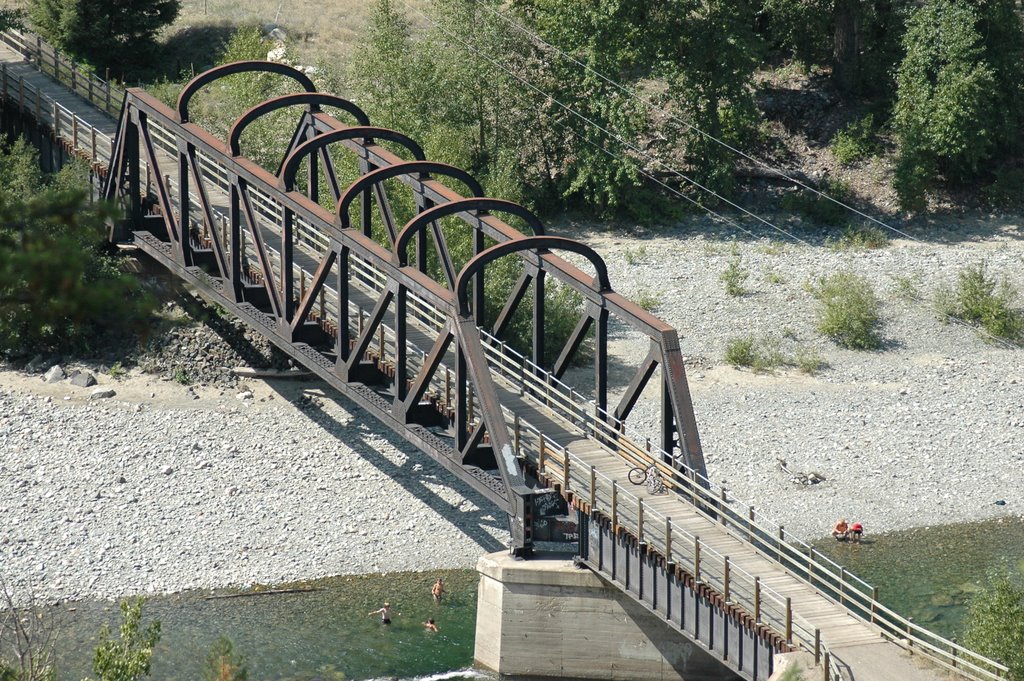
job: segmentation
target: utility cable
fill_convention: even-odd
[[[808,242],[744,208],[661,161],[583,114],[563,103],[552,95],[532,84],[520,75],[491,56],[447,30],[421,10],[410,6],[407,0],[403,0],[403,5],[417,14],[449,38],[454,40],[536,93],[605,134],[648,161],[656,162],[670,173],[690,183],[794,241],[810,247]],[[924,243],[918,239],[856,210],[782,173],[717,139],[707,135],[707,137],[768,169],[772,170],[821,196],[849,209],[917,243]],[[1024,349],[1024,345],[994,335],[982,327],[972,325],[948,313],[938,310],[932,305],[930,309],[946,321],[971,330],[1006,348]],[[672,193],[703,209],[715,218],[725,222],[754,238],[755,234],[741,226],[737,222],[714,211],[672,187],[647,171],[638,168],[639,172]],[[587,139],[564,125],[556,122],[563,130],[568,130],[581,139],[621,162],[624,158]],[[575,59],[565,56],[609,82],[615,83]],[[624,86],[617,86],[624,91],[631,92]],[[707,134],[691,125],[697,132]],[[646,101],[633,93],[639,101]],[[680,120],[685,125],[690,125]]]
[[[759,222],[797,242],[810,246],[808,242],[739,205],[685,174],[673,168],[597,122],[560,101],[552,95],[534,85],[511,69],[481,50],[448,31],[420,10],[413,8],[411,9],[448,37],[458,42],[475,54],[511,76],[525,86],[554,104],[615,140],[625,147],[647,160],[658,164],[668,172],[691,184]],[[689,197],[684,197],[689,201],[700,206],[713,215],[723,217]],[[667,185],[653,176],[640,170],[642,173],[658,182],[662,187]],[[751,231],[739,228],[748,234],[755,236]],[[681,192],[673,192],[678,195],[683,196]],[[731,224],[738,226],[733,220]]]
[[[835,204],[910,240],[921,242],[917,238],[835,198],[830,196],[792,176],[710,134],[691,123],[682,119],[638,93],[635,89],[626,86],[610,78],[558,47],[546,41],[540,36],[517,22],[502,12],[477,0],[474,4],[483,8],[515,29],[523,33],[536,42],[556,52],[606,83],[644,104],[665,114],[672,120],[753,163]]]

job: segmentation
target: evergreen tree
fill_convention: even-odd
[[[175,20],[181,8],[181,0],[69,0],[30,0],[29,16],[37,30],[56,45],[98,68],[117,67],[139,61],[140,57],[148,54],[159,31]]]

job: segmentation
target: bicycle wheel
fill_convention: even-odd
[[[647,474],[645,469],[641,467],[635,467],[630,470],[628,474],[628,478],[631,483],[638,485],[643,484],[647,477]]]

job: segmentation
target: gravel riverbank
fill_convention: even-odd
[[[681,232],[631,239],[596,232],[580,235],[608,260],[613,286],[626,296],[647,295],[662,301],[655,313],[680,330],[697,418],[712,479],[805,539],[820,537],[840,514],[865,523],[868,532],[1023,514],[1024,504],[1024,351],[989,344],[970,329],[940,323],[927,303],[896,295],[910,283],[926,299],[962,267],[985,258],[992,273],[1007,277],[1024,292],[1024,249],[1020,228],[1009,223],[981,238],[942,243],[897,242],[882,250],[857,252],[756,240],[736,242]],[[17,587],[31,583],[41,596],[73,599],[257,583],[277,583],[326,575],[468,567],[484,552],[500,550],[508,536],[504,516],[353,405],[324,393],[319,383],[283,380],[186,386],[137,371],[119,380],[97,372],[100,387],[116,390],[114,398],[90,399],[92,390],[11,370],[0,372],[0,578]],[[883,301],[885,349],[873,353],[841,350],[814,331],[814,301],[803,285],[809,278],[849,267],[871,279]],[[746,333],[777,338],[783,353],[814,350],[829,364],[813,377],[788,368],[764,375],[731,368],[721,359],[728,339]],[[617,328],[614,377],[621,383],[646,352],[646,344]],[[737,255],[749,275],[745,296],[727,297],[718,275]],[[825,480],[810,486],[793,481],[794,474],[815,472]],[[636,419],[652,428],[655,414],[641,404]],[[206,338],[194,343],[197,352],[213,352]]]

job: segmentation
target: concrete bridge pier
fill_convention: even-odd
[[[576,568],[571,560],[553,559],[516,560],[505,552],[482,556],[476,567],[480,574],[475,651],[476,664],[517,679],[549,679],[659,681],[729,681],[741,678],[681,634],[665,626],[664,622],[589,570]]]

